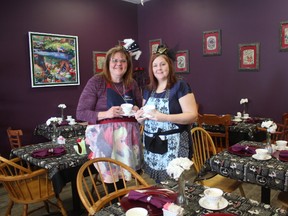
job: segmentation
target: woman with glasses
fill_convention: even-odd
[[[136,82],[133,78],[133,69],[131,56],[127,50],[121,46],[117,46],[110,49],[107,53],[103,68],[103,72],[94,75],[87,83],[80,97],[77,108],[76,115],[78,120],[85,121],[89,123],[86,130],[86,144],[90,146],[91,152],[89,158],[107,157],[121,161],[135,170],[141,170],[142,152],[139,125],[135,119],[134,114],[139,108],[142,102],[142,98],[140,90]],[[130,103],[134,105],[130,114],[124,114],[120,105],[125,103]],[[110,173],[106,173],[105,182],[111,184],[113,176]],[[114,191],[114,186],[108,184],[108,191]],[[117,168],[115,168],[114,177],[118,178]],[[124,181],[119,181],[120,185]]]

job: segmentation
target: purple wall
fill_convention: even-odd
[[[288,76],[286,64],[288,52],[279,52],[279,26],[281,21],[288,20],[287,12],[288,4],[287,0],[268,1],[258,0],[249,1],[225,0],[154,0],[146,2],[144,6],[136,5],[118,0],[76,0],[44,1],[30,0],[20,1],[12,0],[2,4],[0,10],[1,35],[0,40],[1,53],[0,58],[1,68],[0,77],[2,82],[0,88],[0,136],[1,146],[0,154],[8,156],[10,148],[7,139],[6,130],[8,126],[24,129],[24,144],[36,143],[42,140],[38,137],[33,136],[33,131],[36,125],[46,121],[50,116],[61,115],[57,104],[64,103],[68,106],[65,110],[66,115],[70,114],[74,116],[79,96],[88,79],[93,75],[92,51],[105,51],[116,44],[121,40],[129,37],[138,39],[142,52],[138,65],[147,68],[149,55],[149,40],[160,38],[170,47],[179,50],[190,50],[190,73],[181,76],[192,85],[201,113],[235,113],[243,110],[239,103],[241,98],[249,98],[248,111],[251,116],[261,116],[270,117],[279,122],[282,114],[288,111],[288,102],[284,94],[288,92],[288,87],[286,83]],[[31,88],[29,59],[28,36],[29,31],[58,34],[75,35],[79,37],[79,61],[81,85],[72,87]],[[256,72],[238,72],[238,44],[260,42],[260,70]],[[202,32],[216,29],[222,29],[222,56],[202,57]]]
[[[42,141],[39,137],[33,136],[34,129],[37,124],[45,122],[49,117],[61,115],[58,106],[61,102],[66,104],[65,114],[75,116],[75,112],[79,97],[82,90],[87,81],[93,74],[93,70],[92,51],[106,51],[113,46],[118,44],[118,40],[122,40],[128,37],[137,38],[137,5],[117,0],[89,0],[81,1],[75,0],[45,1],[29,0],[21,1],[11,0],[2,4],[0,10],[1,34],[0,38],[1,56],[0,60],[1,66],[0,79],[2,82],[0,88],[0,139],[1,143],[0,154],[5,156],[9,155],[10,147],[7,139],[6,130],[9,125],[15,128],[21,128],[24,133],[24,144],[36,143]],[[80,77],[81,85],[72,87],[59,87],[31,88],[29,58],[28,35],[28,31],[59,34],[73,35],[78,36],[79,48],[79,57]]]
[[[197,101],[200,105],[200,112],[222,114],[229,113],[234,114],[238,111],[243,111],[239,103],[241,98],[249,98],[248,111],[251,116],[261,116],[270,117],[277,121],[281,121],[281,117],[284,112],[288,112],[288,101],[285,96],[288,91],[288,73],[287,64],[288,52],[279,52],[279,30],[280,22],[288,19],[287,12],[288,4],[286,0],[271,1],[255,0],[251,1],[223,0],[151,0],[138,8],[138,40],[142,46],[143,53],[149,53],[148,40],[160,38],[171,48],[178,50],[190,50],[190,73],[182,76],[192,85]],[[256,72],[238,72],[238,43],[253,43],[260,42],[260,70]],[[217,29],[222,29],[222,56],[204,57],[202,53],[202,32]],[[144,54],[142,60],[145,67],[148,63],[148,58]]]

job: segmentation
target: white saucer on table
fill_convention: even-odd
[[[211,206],[209,201],[206,197],[202,197],[199,201],[199,205],[204,208],[206,209],[213,210],[219,210],[223,209],[227,207],[229,203],[224,197],[221,198],[217,206],[218,207],[212,206]]]
[[[242,117],[242,119],[249,119],[251,117],[247,116],[249,117]]]
[[[235,118],[231,121],[237,122],[241,122],[243,120],[239,118]]]
[[[75,122],[70,122],[67,124],[72,125],[78,124]]]
[[[259,158],[258,154],[253,154],[252,157],[253,158],[257,160],[263,160],[261,161],[269,160],[273,157],[270,155],[266,155],[265,158]]]

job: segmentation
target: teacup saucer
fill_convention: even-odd
[[[259,155],[257,154],[253,154],[252,157],[257,160],[269,160],[273,157],[270,155],[266,155],[265,158],[259,158]]]
[[[75,122],[70,122],[67,124],[72,125],[78,124]]]
[[[199,201],[199,205],[202,207],[206,209],[213,210],[219,210],[223,209],[227,207],[229,203],[224,197],[221,198],[217,206],[211,206],[207,198],[208,197],[202,197]]]
[[[129,114],[124,113],[120,115],[123,115],[121,116],[131,117],[135,115],[135,111],[132,110]]]
[[[241,122],[243,120],[239,118],[235,118],[231,121],[237,122]]]

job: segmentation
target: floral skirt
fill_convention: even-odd
[[[113,123],[90,125],[88,125],[86,129],[86,143],[91,149],[90,159],[102,157],[106,157],[114,159],[123,163],[135,170],[139,170],[141,167],[143,159],[143,148],[140,139],[139,123],[135,122],[113,122]],[[106,164],[102,162],[101,167],[101,171],[104,177],[104,181],[107,183],[112,183],[114,178],[118,181],[121,176],[119,172],[119,167],[113,167],[113,173],[109,173],[109,169],[106,168]],[[125,172],[125,180],[131,180],[131,175]]]

